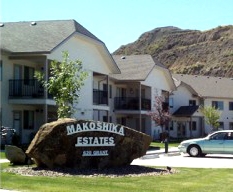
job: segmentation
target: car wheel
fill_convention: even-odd
[[[201,150],[199,146],[195,145],[191,145],[188,149],[188,151],[187,151],[189,155],[193,157],[197,157],[200,156],[201,152]]]

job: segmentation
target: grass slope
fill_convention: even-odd
[[[22,176],[4,172],[1,171],[1,188],[6,189],[12,189],[22,191],[30,191],[37,192],[35,191],[52,192],[77,191],[82,192],[86,191],[91,192],[110,192],[108,191],[117,192],[148,192],[154,191],[159,192],[178,192],[182,191],[189,192],[199,191],[197,192],[214,191],[218,191],[225,192],[232,191],[233,169],[196,169],[180,168],[176,168],[179,173],[168,175],[153,176],[131,177],[108,178],[104,177],[94,177],[84,178],[76,176],[70,177],[56,177],[34,176]],[[1,169],[9,168],[9,163],[2,164]]]

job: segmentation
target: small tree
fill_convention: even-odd
[[[54,60],[51,62],[50,71],[51,76],[49,77],[48,81],[44,81],[44,74],[40,72],[36,71],[35,76],[43,85],[53,97],[54,101],[55,100],[58,107],[58,118],[72,117],[71,116],[74,111],[73,104],[79,100],[81,87],[84,85],[84,80],[87,78],[88,74],[87,72],[83,71],[82,64],[82,62],[78,60],[74,61],[70,60],[68,52],[63,51],[65,52],[62,52],[63,56],[63,61],[61,62]]]
[[[162,130],[162,134],[164,131],[164,127],[165,125],[168,126],[170,119],[170,115],[168,106],[165,106],[164,104],[164,100],[163,96],[155,96],[155,98],[154,109],[156,110],[148,112],[148,114],[151,118],[151,119],[155,121],[156,124],[161,126]]]
[[[202,106],[201,105],[200,110],[203,114],[205,118],[205,122],[212,127],[212,130],[217,129],[219,126],[219,122],[220,116],[221,114],[219,110],[214,107],[210,106]]]

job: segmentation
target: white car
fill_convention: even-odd
[[[191,156],[193,157],[204,156],[207,154],[233,154],[233,130],[224,130],[222,131],[217,131],[211,134],[204,138],[194,139],[184,140],[186,141],[181,142],[178,148],[180,152],[187,153]]]

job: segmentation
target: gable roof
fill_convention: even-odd
[[[184,86],[185,87],[195,96],[200,96],[191,86],[184,82],[176,79],[173,77],[174,83],[177,88],[180,86]]]
[[[111,75],[111,77],[117,80],[134,81],[141,81],[145,80],[156,64],[151,56],[152,55],[131,55],[127,56],[121,55],[113,55],[113,58],[117,64],[120,69],[121,73],[122,74],[115,74]]]
[[[186,116],[184,117],[189,117],[193,115],[197,110],[199,107],[200,106],[182,106],[171,115],[175,116],[183,117]]]
[[[95,40],[104,44],[104,43],[95,36],[85,28],[74,20],[57,20],[53,21],[47,21],[25,22],[7,22],[2,24],[0,28],[1,40],[1,50],[7,50],[10,52],[19,53],[44,52],[44,53],[51,52],[55,48],[61,43],[75,33],[79,33],[85,36]]]
[[[177,80],[179,80],[191,86],[201,97],[208,98],[233,98],[233,78],[224,78],[220,77],[202,76],[192,75],[176,74],[172,74],[173,78],[174,78]]]

